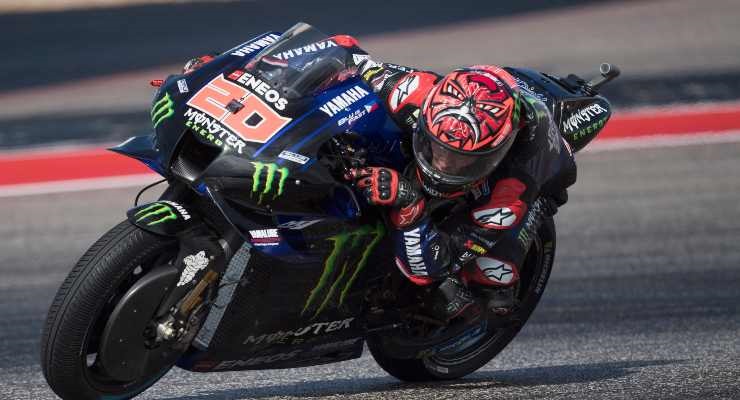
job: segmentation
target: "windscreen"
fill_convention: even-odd
[[[292,99],[310,96],[326,89],[352,76],[356,73],[351,55],[344,47],[347,43],[338,43],[337,37],[330,37],[309,25],[304,23],[299,23],[281,35],[279,39],[269,47],[260,52],[255,58],[246,65],[245,70],[266,82],[273,88],[281,93],[283,97]]]

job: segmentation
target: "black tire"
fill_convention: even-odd
[[[517,296],[520,302],[520,306],[514,317],[517,322],[504,328],[496,327],[492,324],[488,324],[486,333],[472,346],[457,354],[445,356],[437,355],[425,358],[405,359],[394,358],[391,353],[384,348],[382,333],[369,336],[367,342],[371,354],[382,369],[399,380],[411,382],[419,382],[455,379],[464,376],[477,370],[489,362],[503,350],[515,337],[529,318],[536,307],[543,293],[551,272],[555,249],[555,227],[552,218],[547,218],[540,228],[521,270],[520,288]]]
[[[172,239],[150,234],[124,221],[113,228],[97,241],[82,257],[69,274],[58,291],[49,311],[41,340],[41,364],[44,376],[53,391],[63,399],[99,399],[103,398],[128,399],[140,393],[153,384],[170,369],[172,365],[167,366],[153,376],[130,382],[120,382],[110,379],[89,357],[97,353],[98,339],[118,298],[152,267],[172,258],[177,250],[177,243]]]

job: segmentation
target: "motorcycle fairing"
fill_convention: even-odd
[[[243,276],[250,276],[238,285],[222,311],[223,315],[206,342],[188,352],[177,364],[182,368],[199,372],[251,369],[267,369],[314,365],[351,359],[361,356],[365,327],[362,317],[365,289],[370,281],[378,279],[385,273],[384,267],[390,261],[391,245],[386,236],[380,237],[369,261],[350,284],[349,279],[367,247],[375,239],[373,226],[360,233],[345,223],[343,226],[323,227],[314,224],[306,228],[312,234],[325,230],[364,234],[352,247],[352,236],[342,243],[337,240],[316,240],[312,249],[307,247],[321,262],[285,262],[257,251],[248,244],[249,255],[246,261],[242,258]],[[231,264],[227,268],[227,277],[229,270],[240,266]]]
[[[520,88],[527,91],[547,105],[555,120],[562,135],[574,151],[578,151],[584,147],[597,136],[612,114],[610,103],[603,97],[598,95],[594,96],[588,93],[568,87],[554,77],[530,69],[520,68],[506,68],[514,76]]]
[[[331,138],[349,131],[358,136],[368,150],[368,162],[400,168],[407,162],[401,146],[402,134],[386,113],[379,100],[359,78],[350,74],[310,95],[291,98],[281,115],[293,119],[264,143],[248,142],[240,149],[217,141],[188,122],[189,99],[216,77],[227,76],[236,70],[242,70],[258,57],[234,55],[234,51],[222,55],[190,74],[169,76],[155,96],[153,115],[156,135],[134,139],[116,150],[153,165],[169,179],[184,182],[201,195],[211,199],[231,224],[240,232],[250,248],[250,258],[243,267],[245,280],[221,281],[218,288],[235,287],[233,293],[207,347],[199,349],[194,348],[178,363],[184,368],[196,370],[276,368],[332,362],[360,356],[364,324],[360,319],[367,282],[381,275],[392,249],[376,225],[380,219],[373,210],[358,202],[352,189],[331,173],[330,163],[320,157],[322,148]],[[314,324],[325,324],[317,331],[276,342],[244,345],[248,338],[277,332],[298,331]],[[344,71],[351,71],[353,56],[342,48],[332,47],[330,53],[345,59]],[[325,332],[320,329],[354,317],[349,326]],[[307,226],[277,226],[307,218],[319,220]],[[298,27],[315,38],[320,36],[309,27]],[[305,56],[297,65],[309,65],[313,58]],[[279,41],[274,44],[280,48],[293,46]],[[272,54],[269,46],[259,54]]]

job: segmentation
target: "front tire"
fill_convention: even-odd
[[[100,343],[100,338],[110,313],[122,295],[138,280],[154,267],[172,260],[177,253],[177,242],[172,239],[148,233],[124,221],[105,234],[84,254],[67,277],[58,291],[49,311],[41,340],[41,364],[44,376],[53,391],[63,399],[128,399],[140,393],[153,384],[170,369],[172,365],[163,366],[157,373],[128,382],[117,381],[109,377],[97,361],[97,354]]]
[[[475,343],[459,351],[442,352],[428,357],[408,359],[395,358],[385,347],[381,334],[370,335],[367,340],[368,347],[375,360],[386,372],[402,381],[418,382],[455,379],[474,372],[489,362],[503,350],[515,337],[529,318],[536,307],[543,293],[551,272],[555,249],[555,227],[552,218],[547,218],[540,227],[521,270],[520,285],[517,295],[520,307],[510,318],[514,322],[506,327],[495,326],[496,317],[492,317],[483,326],[486,331]]]

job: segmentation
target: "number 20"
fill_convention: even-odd
[[[225,79],[223,75],[219,75],[196,93],[187,103],[189,105],[215,118],[229,129],[240,136],[246,141],[264,143],[282,129],[291,119],[280,115],[257,96],[246,89]],[[232,100],[238,101],[244,106],[235,113],[230,112],[226,107]]]

